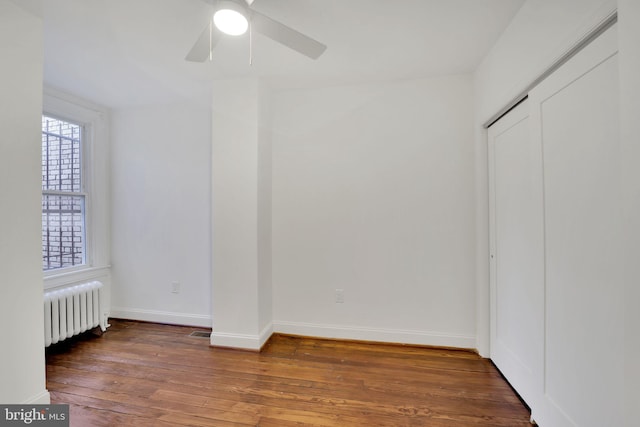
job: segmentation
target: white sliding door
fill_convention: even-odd
[[[616,264],[619,257],[619,170],[617,29],[614,25],[529,93],[534,141],[542,146],[544,170],[545,275],[543,367],[541,405],[534,409],[534,416],[542,427],[585,426],[622,426],[623,354],[623,301],[620,271]]]
[[[531,138],[528,103],[526,100],[489,128],[489,161],[491,241],[490,287],[491,321],[491,359],[531,407],[537,386],[536,375],[541,370],[542,356],[540,352],[543,342],[544,264],[542,190],[542,155],[540,144]]]
[[[624,377],[624,304],[621,259],[620,164],[618,110],[619,106],[617,28],[614,24],[530,91],[528,99],[489,128],[490,251],[491,359],[532,409],[532,416],[541,427],[595,427],[623,425]]]

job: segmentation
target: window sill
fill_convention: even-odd
[[[109,265],[102,267],[88,267],[77,270],[60,272],[58,273],[46,273],[44,280],[44,289],[48,290],[59,287],[75,284],[99,278],[110,275],[110,266]]]

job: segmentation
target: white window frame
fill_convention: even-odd
[[[80,171],[81,175],[80,184],[80,191],[72,192],[42,190],[42,196],[48,195],[75,196],[80,196],[84,197],[83,216],[84,238],[83,243],[84,247],[83,252],[83,263],[78,265],[56,268],[42,271],[45,276],[58,274],[62,274],[85,269],[93,265],[93,259],[91,258],[92,236],[90,236],[89,228],[91,215],[90,209],[91,203],[91,195],[88,191],[88,181],[91,175],[87,158],[87,149],[90,145],[90,128],[91,124],[81,123],[73,119],[66,117],[62,117],[56,114],[52,114],[45,110],[42,115],[69,123],[80,127]]]
[[[43,114],[82,126],[81,156],[82,180],[82,191],[85,196],[85,264],[43,271],[45,289],[54,288],[83,282],[109,275],[110,266],[109,227],[109,203],[108,169],[109,165],[108,138],[108,111],[104,108],[68,94],[45,88],[43,100]]]

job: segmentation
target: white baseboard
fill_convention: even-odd
[[[278,333],[336,339],[342,339],[405,344],[448,347],[466,349],[474,349],[476,345],[476,337],[471,335],[452,334],[427,331],[402,330],[333,325],[278,321],[274,321],[273,326],[274,332]]]
[[[211,339],[210,341],[212,346],[233,348],[257,351],[259,351],[271,336],[273,332],[273,324],[269,323],[258,335],[217,332],[214,330],[211,334]]]
[[[288,334],[323,338],[356,340],[392,343],[472,349],[476,349],[476,336],[472,335],[453,334],[428,331],[405,330],[322,324],[317,324],[298,322],[275,321],[266,326],[258,335],[243,334],[213,331],[211,335],[211,345],[215,346],[253,350],[260,350],[274,332]],[[113,307],[109,317],[162,323],[194,326],[210,328],[212,324],[211,316],[128,308]]]
[[[112,307],[109,317],[143,321],[170,324],[179,325],[194,326],[210,328],[212,324],[211,316],[207,315],[201,315],[186,313],[169,312],[152,310],[130,308]]]
[[[22,403],[28,405],[34,404],[34,405],[38,404],[42,404],[46,405],[51,403],[50,395],[49,391],[46,389],[34,396],[26,400],[26,401]]]
[[[264,345],[272,335],[274,331],[273,323],[269,323],[261,332],[259,335],[259,341],[260,347],[258,348],[262,348]]]

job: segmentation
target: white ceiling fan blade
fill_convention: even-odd
[[[251,21],[252,29],[292,49],[312,59],[316,59],[326,50],[327,46],[287,26],[255,11],[251,10]]]
[[[204,29],[192,48],[186,56],[185,59],[192,62],[203,62],[210,58],[211,51],[217,43],[220,37],[219,32],[212,25],[211,20],[208,25]]]

